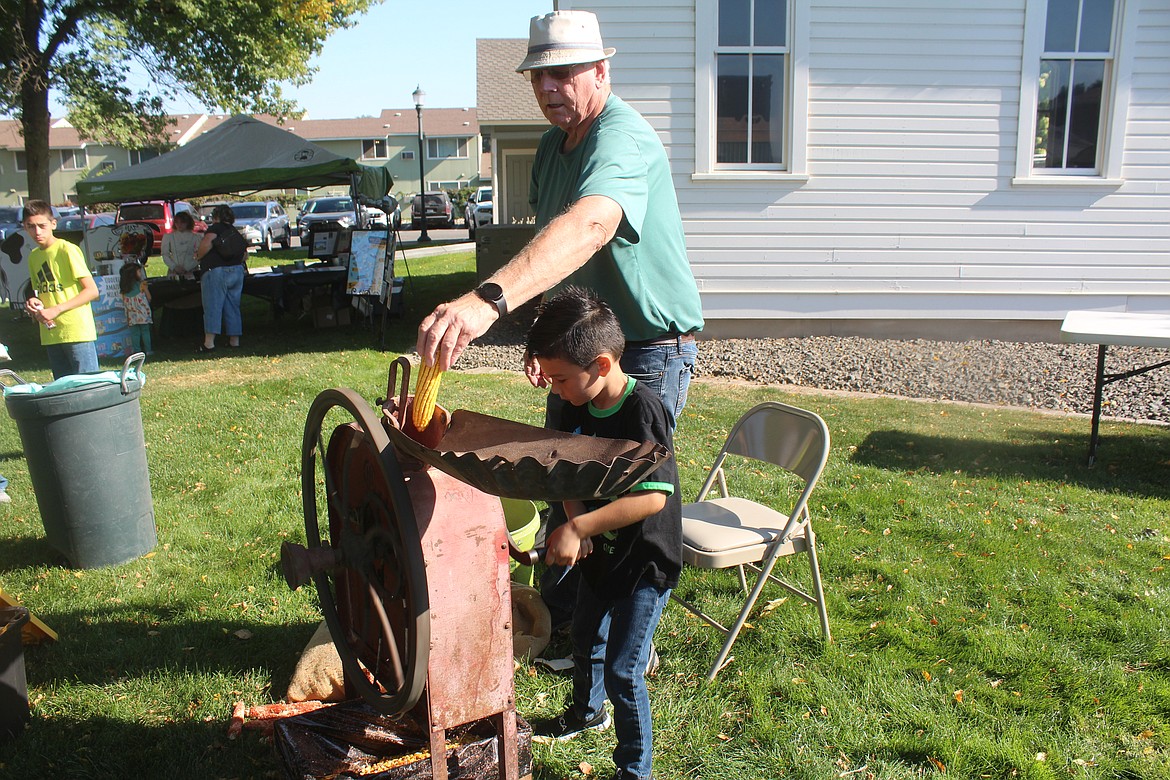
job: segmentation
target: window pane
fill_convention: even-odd
[[[1097,164],[1097,151],[1105,64],[1100,61],[1076,61],[1073,67],[1073,81],[1072,102],[1068,133],[1068,147],[1066,168],[1094,168]]]
[[[1071,65],[1070,61],[1042,60],[1037,111],[1037,136],[1034,165],[1040,168],[1062,168],[1069,80]]]
[[[747,149],[748,145],[748,90],[747,86],[748,72],[748,55],[717,55],[716,163],[746,163],[748,159]]]
[[[786,46],[786,0],[755,0],[754,17],[754,44],[758,46]]]
[[[784,55],[755,55],[753,59],[752,98],[752,128],[751,163],[778,163],[784,162],[783,148],[784,132]]]
[[[718,46],[745,46],[749,44],[749,16],[750,0],[719,0],[718,27]]]
[[[1084,0],[1079,52],[1089,52],[1097,53],[1110,51],[1113,10],[1113,0]]]
[[[1078,0],[1048,0],[1045,42],[1044,49],[1048,52],[1070,52],[1075,50],[1077,17],[1078,13]]]
[[[83,149],[77,150],[61,150],[62,168],[66,170],[79,170],[87,167],[87,152]]]

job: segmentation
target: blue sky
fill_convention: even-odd
[[[527,38],[529,18],[553,10],[553,0],[425,0],[421,2],[386,0],[359,19],[355,27],[337,32],[325,42],[323,52],[311,62],[318,69],[312,84],[286,91],[315,119],[377,116],[383,108],[413,108],[411,94],[418,85],[426,92],[426,106],[438,108],[475,106],[475,39],[480,38]],[[172,113],[200,113],[205,109],[189,99],[181,99],[168,106]],[[55,101],[51,107],[54,117],[65,113]]]

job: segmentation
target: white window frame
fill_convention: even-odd
[[[61,170],[70,171],[85,170],[88,166],[88,157],[85,148],[60,149]],[[81,164],[77,164],[80,156]]]
[[[361,159],[373,159],[382,160],[389,159],[388,139],[384,138],[369,138],[361,140]],[[374,154],[367,154],[367,145],[372,145]],[[383,154],[378,154],[379,145]]]
[[[137,165],[160,156],[163,152],[156,149],[131,149],[126,151],[129,166]],[[142,152],[154,152],[154,156],[142,159]]]
[[[14,150],[14,170],[17,172],[27,172],[27,153],[23,150]]]
[[[438,136],[438,137],[426,137],[426,149],[427,159],[432,160],[444,160],[469,159],[470,157],[468,150],[470,146],[470,138],[462,136]],[[456,154],[447,156],[440,156],[436,153],[440,152],[439,144],[444,141],[448,141],[456,144]],[[436,146],[432,154],[432,143]],[[461,149],[462,154],[458,154]]]
[[[404,149],[401,153],[401,159],[406,160],[416,160],[416,150],[408,149]]]
[[[810,38],[809,23],[809,0],[788,0],[787,59],[784,114],[785,132],[784,165],[740,164],[716,164],[716,57],[718,53],[718,0],[696,0],[696,33],[695,170],[691,178],[695,181],[775,181],[780,180],[807,181],[807,152],[809,93],[808,55]]]
[[[1111,42],[1111,64],[1104,90],[1099,145],[1100,169],[1050,169],[1032,167],[1039,91],[1040,62],[1043,56],[1049,0],[1027,0],[1022,61],[1015,174],[1012,186],[1117,186],[1123,183],[1121,171],[1132,74],[1132,57],[1129,53],[1136,38],[1137,26],[1137,3],[1125,0],[1115,0],[1113,36]]]

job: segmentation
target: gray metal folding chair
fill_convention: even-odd
[[[712,681],[725,662],[732,646],[768,580],[817,607],[825,641],[832,641],[807,502],[826,464],[831,440],[824,421],[815,413],[777,402],[765,402],[749,410],[735,423],[717,457],[695,503],[683,506],[683,562],[697,568],[716,569],[736,567],[746,600],[730,629],[673,593],[671,598],[726,635],[723,646],[706,678]],[[724,465],[729,455],[771,463],[796,480],[801,493],[787,513],[729,493]],[[812,578],[812,594],[773,575],[772,571],[779,558],[807,552]],[[745,566],[758,574],[749,592]],[[707,498],[717,483],[719,497]]]

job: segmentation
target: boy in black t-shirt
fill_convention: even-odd
[[[605,729],[611,722],[603,704],[608,695],[616,720],[615,780],[651,778],[651,715],[644,675],[655,628],[681,569],[681,508],[676,464],[672,456],[629,492],[609,500],[564,503],[568,521],[551,533],[547,541],[546,563],[580,567],[582,577],[571,627],[574,667],[572,703],[562,717],[534,722],[534,740],[562,741],[590,729]],[[587,435],[660,443],[674,453],[670,425],[660,398],[623,372],[618,363],[626,341],[611,309],[591,292],[570,285],[545,303],[528,337],[528,359],[535,362],[555,393],[567,402],[560,430]]]

